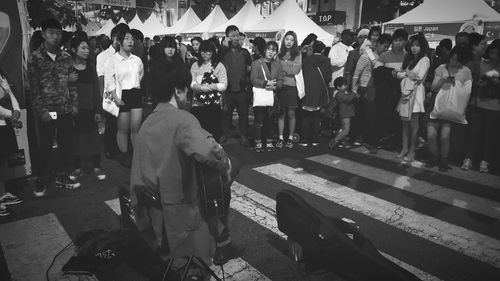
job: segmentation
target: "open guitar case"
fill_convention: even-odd
[[[285,190],[278,193],[276,197],[276,213],[279,230],[288,236],[292,255],[294,259],[308,271],[327,270],[349,281],[382,280],[416,281],[421,279],[395,264],[381,255],[371,241],[362,234],[354,224],[334,217],[327,217],[308,203],[294,191]]]

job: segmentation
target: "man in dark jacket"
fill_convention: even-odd
[[[225,96],[225,103],[227,107],[224,129],[226,135],[229,130],[230,125],[232,121],[232,114],[235,108],[238,110],[239,132],[241,136],[241,143],[245,146],[249,146],[248,139],[248,123],[249,105],[250,97],[248,89],[249,81],[249,73],[251,69],[251,57],[249,52],[240,46],[240,33],[238,27],[231,25],[226,28],[225,35],[230,40],[229,47],[222,47],[220,51],[220,56],[227,72],[228,84]]]
[[[305,95],[302,101],[301,139],[298,145],[307,146],[310,142],[312,146],[317,146],[319,142],[320,119],[321,115],[320,111],[322,107],[326,106],[329,99],[329,92],[328,88],[332,75],[329,58],[323,55],[322,53],[326,46],[320,40],[313,43],[313,55],[308,56],[303,58],[302,65],[302,70],[304,79],[305,91]]]
[[[73,146],[73,118],[78,112],[78,102],[76,88],[74,83],[77,79],[77,74],[73,67],[73,62],[71,57],[67,52],[61,51],[60,47],[62,36],[62,25],[54,19],[49,19],[42,22],[42,36],[44,40],[40,47],[31,54],[28,60],[28,75],[32,93],[33,106],[40,123],[39,130],[41,162],[41,169],[38,182],[33,192],[36,197],[45,196],[47,186],[53,181],[51,169],[57,168],[55,180],[57,186],[71,189],[80,187],[80,183],[70,179],[68,175]],[[57,137],[59,161],[54,162],[50,156],[53,142],[55,136]]]

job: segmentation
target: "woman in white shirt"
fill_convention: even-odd
[[[130,131],[132,144],[134,145],[136,136],[141,125],[143,112],[142,105],[142,93],[140,83],[144,75],[144,69],[141,59],[131,53],[134,43],[134,39],[130,31],[120,30],[117,35],[119,43],[119,49],[107,62],[104,75],[106,92],[110,93],[116,105],[120,107],[117,123],[118,127],[117,138],[118,147],[121,153],[118,159],[121,164],[127,167],[130,167],[130,158],[127,153],[128,147],[128,135]]]
[[[410,49],[407,53],[403,62],[402,69],[397,73],[397,77],[401,79],[407,79],[407,83],[401,83],[406,86],[402,87],[403,96],[398,106],[398,110],[402,119],[402,148],[397,157],[411,163],[414,159],[419,129],[419,122],[420,116],[425,110],[424,106],[425,92],[425,88],[423,82],[426,78],[430,65],[430,60],[428,56],[429,48],[428,42],[422,34],[413,35],[409,40]],[[406,109],[408,112],[408,116],[404,117],[403,106],[410,106]]]

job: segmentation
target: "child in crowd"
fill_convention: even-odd
[[[338,106],[338,112],[341,122],[341,129],[335,138],[331,139],[329,143],[329,148],[332,149],[335,147],[349,134],[350,130],[351,118],[355,116],[355,112],[353,100],[358,97],[356,94],[350,91],[347,91],[347,81],[344,77],[339,77],[334,80],[334,86],[336,91],[334,94],[335,99],[337,100]]]

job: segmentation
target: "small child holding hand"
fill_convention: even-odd
[[[335,147],[349,134],[350,130],[351,118],[355,116],[355,110],[353,102],[353,98],[357,98],[356,94],[347,90],[347,81],[344,77],[339,77],[334,80],[334,86],[336,91],[333,97],[337,100],[338,106],[338,114],[342,122],[341,129],[335,138],[331,139],[329,143],[329,148],[332,149]]]

